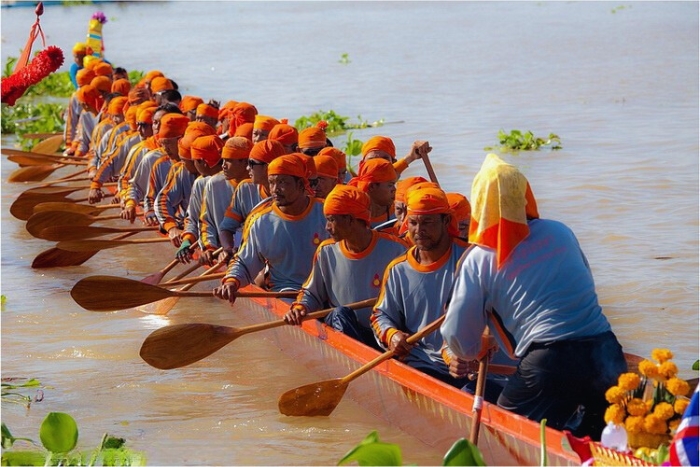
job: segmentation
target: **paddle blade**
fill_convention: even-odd
[[[41,187],[31,188],[25,191],[24,194],[31,194],[54,195],[54,196],[59,195],[64,196],[72,193],[76,191],[88,189],[86,186],[49,186],[47,187]]]
[[[62,133],[57,135],[51,136],[33,146],[32,151],[33,152],[44,154],[52,154],[56,153],[63,143],[63,137]]]
[[[19,195],[17,199],[10,205],[10,213],[16,218],[20,220],[27,221],[34,213],[34,207],[41,203],[49,201],[57,201],[57,197],[55,196],[39,194],[24,193]],[[69,202],[68,198],[63,198],[60,200]]]
[[[76,229],[76,225],[55,225],[45,228],[35,237],[51,241],[72,241],[92,238],[114,233],[119,233],[121,230],[108,227],[103,227],[81,226],[82,228]]]
[[[84,278],[77,282],[71,290],[71,296],[80,306],[90,311],[113,311],[131,308],[172,296],[172,292],[157,286],[153,286],[129,279],[111,276],[96,275]]]
[[[150,334],[143,343],[140,352],[141,358],[150,365],[156,368],[165,370],[183,367],[201,360],[217,351],[239,336],[238,330],[231,327],[197,323],[190,323],[162,327]]]
[[[37,238],[41,238],[41,232],[50,227],[62,225],[69,225],[75,228],[76,227],[86,226],[94,222],[91,217],[82,214],[60,211],[48,211],[39,213],[33,214],[28,218],[25,227],[28,232],[33,236]],[[92,248],[94,249],[82,251],[98,251],[100,248]]]
[[[23,167],[14,171],[8,178],[8,182],[17,182],[40,181],[45,179],[61,165],[53,166],[55,165],[42,165],[38,166],[31,166]]]
[[[33,213],[53,211],[59,211],[75,213],[91,216],[99,215],[104,209],[98,208],[95,206],[86,205],[67,201],[52,201],[48,202],[41,202],[33,207]]]
[[[38,269],[60,267],[77,266],[82,264],[88,260],[97,253],[97,251],[87,252],[72,252],[53,247],[45,251],[36,256],[32,263],[31,268]]]
[[[171,311],[179,301],[179,297],[171,297],[152,303],[150,303],[137,307],[137,310],[147,314],[161,315],[165,315]]]
[[[330,415],[340,402],[348,386],[348,382],[343,382],[341,378],[314,383],[299,387],[288,391],[281,395],[278,401],[278,406],[280,413],[290,416],[326,416]]]

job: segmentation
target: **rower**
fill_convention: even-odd
[[[196,109],[195,114],[195,121],[201,122],[205,123],[209,125],[215,130],[218,122],[219,108],[219,102],[213,100],[209,100],[208,102],[199,104]]]
[[[83,86],[88,85],[95,76],[93,71],[85,68],[78,70],[76,78],[77,82],[76,91],[71,94],[69,101],[64,114],[65,127],[64,128],[64,140],[66,148],[63,155],[73,155],[75,150],[72,146],[73,141],[76,137],[79,117],[82,110],[82,106],[77,96],[78,89]]]
[[[73,139],[71,149],[73,154],[77,157],[84,157],[88,152],[90,144],[90,137],[97,123],[97,116],[98,110],[102,103],[100,94],[92,84],[88,84],[78,89],[76,96],[82,107],[78,120],[75,139]],[[67,149],[65,154],[70,155],[70,153]]]
[[[421,158],[422,153],[428,154],[432,149],[427,141],[418,140],[413,143],[409,152],[405,157],[400,160],[396,160],[396,149],[394,143],[389,137],[383,136],[374,136],[364,143],[361,150],[362,158],[360,162],[360,171],[362,165],[368,161],[377,158],[385,159],[393,164],[397,174],[400,176],[408,167],[413,161]]]
[[[253,123],[252,140],[253,144],[267,139],[271,129],[276,125],[279,124],[279,121],[270,116],[262,115],[256,115]]]
[[[499,406],[537,421],[547,418],[547,425],[559,430],[568,429],[576,436],[588,435],[598,440],[604,425],[604,414],[608,405],[604,395],[607,389],[617,384],[618,376],[627,369],[622,349],[600,307],[590,267],[573,232],[561,222],[539,219],[536,201],[525,176],[516,168],[490,153],[474,179],[470,196],[474,203],[471,220],[469,239],[473,245],[461,261],[441,331],[451,352],[463,359],[479,359],[493,347],[493,342],[482,343],[482,333],[487,323],[508,353],[522,358],[515,374],[511,376],[498,400]]]
[[[394,200],[396,188],[397,175],[393,165],[383,158],[375,158],[361,164],[358,176],[350,180],[349,184],[357,187],[369,195],[371,202],[371,211],[370,226],[374,228],[389,221],[395,220],[394,209]]]
[[[297,155],[291,154],[279,157],[269,163],[268,176],[272,198],[257,209],[248,222],[243,234],[243,241],[230,264],[221,286],[214,289],[214,295],[231,303],[235,303],[237,290],[242,287],[252,283],[258,274],[268,265],[270,270],[270,287],[272,291],[299,290],[311,271],[312,259],[319,244],[328,237],[322,202],[310,196],[308,182],[305,178],[306,169]],[[257,144],[268,144],[268,140]]]
[[[77,75],[80,70],[84,69],[83,61],[86,55],[87,45],[82,42],[78,42],[72,47],[73,62],[70,67],[69,72],[69,76],[72,83],[76,90],[82,85],[78,82]]]
[[[316,155],[311,160],[314,165],[317,177],[315,179],[314,183],[309,182],[314,191],[316,198],[325,199],[338,182],[338,167],[336,161],[333,157],[329,156]]]
[[[117,192],[115,197],[118,201],[124,199],[128,191],[129,185],[129,181],[138,162],[144,155],[158,147],[156,139],[153,132],[153,126],[154,118],[157,108],[154,101],[146,101],[138,106],[136,123],[140,141],[131,149],[129,150],[120,170],[117,182]],[[104,180],[97,180],[93,177],[93,182],[100,182],[99,186],[90,187],[100,189]]]
[[[355,187],[337,184],[324,201],[324,213],[326,217],[326,229],[332,238],[321,243],[313,259],[312,271],[284,319],[290,324],[300,325],[305,314],[330,306],[338,307],[325,318],[326,324],[374,348],[380,349],[370,325],[371,308],[354,310],[342,306],[378,296],[382,278],[387,265],[395,258],[405,253],[407,247],[395,237],[369,229],[370,209],[370,200],[367,194]]]
[[[226,138],[235,136],[237,128],[245,123],[254,124],[255,118],[258,113],[257,108],[252,104],[245,102],[238,102],[233,106],[228,114],[228,127],[226,135]]]
[[[448,192],[447,195],[448,201],[455,217],[456,217],[457,223],[461,238],[467,239],[468,237],[469,226],[471,217],[471,206],[466,196],[460,193],[454,192]]]
[[[183,113],[192,121],[195,121],[196,117],[196,111],[198,106],[203,103],[203,99],[199,97],[195,96],[186,95],[182,97],[180,102],[179,107]]]
[[[346,184],[352,177],[348,169],[346,157],[346,154],[342,151],[334,147],[327,146],[319,151],[318,156],[330,156],[334,158],[338,167],[337,184]]]
[[[318,125],[306,128],[299,132],[298,139],[298,152],[299,152],[308,156],[316,156],[321,150],[327,146],[327,139],[326,134],[321,125]]]
[[[282,119],[279,124],[274,126],[270,131],[268,138],[270,140],[277,141],[283,145],[286,154],[297,152],[298,138],[299,134],[296,128],[288,124],[286,119]]]
[[[163,76],[157,76],[152,79],[149,88],[153,99],[159,106],[167,102],[163,98],[163,91],[175,89],[171,81],[167,78]]]

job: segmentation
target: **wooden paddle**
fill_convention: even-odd
[[[57,162],[66,165],[87,166],[89,162],[82,160],[73,160],[57,157],[56,158],[46,155],[31,155],[27,154],[25,155],[10,155],[7,159],[20,165],[21,166],[38,166],[50,164]]]
[[[142,344],[140,355],[145,362],[156,368],[165,370],[183,367],[196,362],[212,354],[239,337],[251,333],[287,325],[284,319],[267,322],[239,328],[201,323],[194,323],[165,326],[151,333]],[[335,308],[324,309],[305,315],[304,320],[319,319],[324,317]],[[345,305],[353,309],[364,308],[372,305],[376,302],[375,298]]]
[[[159,284],[163,278],[166,274],[180,263],[178,259],[173,259],[170,263],[160,270],[156,272],[151,274],[140,280],[140,282],[147,284],[154,285]]]
[[[94,256],[98,251],[77,252],[67,251],[54,247],[40,253],[33,261],[31,267],[35,269],[39,269],[61,267],[77,266],[82,264]],[[121,240],[136,234],[134,231],[114,238],[113,240]]]
[[[77,158],[73,156],[66,156],[61,153],[51,152],[43,152],[34,150],[30,151],[10,148],[1,148],[0,151],[3,155],[10,156],[24,156],[48,159],[53,159],[55,163],[60,160],[64,160],[81,161],[85,162],[88,160],[84,158]]]
[[[54,164],[52,165],[44,165],[23,167],[16,170],[8,176],[8,182],[18,182],[39,181],[43,180],[56,170],[67,166],[63,164]]]
[[[172,286],[187,284],[193,284],[206,281],[223,278],[227,272],[223,272],[219,272],[206,276],[200,276],[189,278],[176,279],[165,282],[163,285]]]
[[[91,187],[87,185],[57,186],[53,185],[54,186],[40,186],[32,188],[26,190],[21,194],[31,194],[54,195],[67,195],[77,191],[83,190],[87,190]],[[108,185],[115,186],[117,182],[105,184]]]
[[[71,291],[71,296],[80,306],[90,311],[116,311],[130,308],[171,297],[213,297],[212,291],[183,292],[143,283],[136,280],[112,276],[96,275],[82,279],[75,284]],[[239,292],[238,297],[252,297],[295,298],[298,292],[277,292],[257,291],[255,292]]]
[[[327,416],[334,410],[342,398],[350,382],[372,369],[381,363],[392,358],[396,352],[389,350],[344,377],[305,385],[286,392],[279,397],[278,406],[280,413],[291,416]],[[443,315],[408,338],[405,342],[413,344],[437,329],[445,319]]]
[[[162,243],[171,241],[166,237],[157,237],[153,238],[138,239],[124,240],[104,240],[92,239],[76,241],[63,241],[58,243],[57,247],[64,250],[77,252],[101,250],[139,244]]]
[[[21,193],[10,206],[10,213],[18,219],[26,221],[34,214],[34,207],[39,204],[46,202],[78,202],[87,201],[85,198],[84,200],[68,198],[59,194],[58,195],[35,193]]]
[[[480,360],[479,365],[477,381],[472,408],[472,419],[470,437],[470,441],[476,446],[478,442],[481,419],[487,375],[489,367],[489,355],[488,353]],[[484,330],[483,336],[488,337],[490,332],[488,326]]]
[[[131,227],[119,228],[91,226],[81,226],[77,228],[73,225],[55,225],[42,229],[36,237],[45,240],[62,242],[63,241],[72,241],[88,239],[101,236],[115,233],[155,231],[159,230],[158,226]]]
[[[429,159],[428,155],[427,153],[422,156],[422,158],[430,179],[433,183],[439,184],[436,174]]]
[[[53,211],[60,211],[73,213],[77,213],[90,216],[96,216],[108,209],[121,208],[121,204],[89,205],[81,204],[70,202],[52,201],[54,202],[45,202],[35,205],[33,209],[34,213]]]
[[[47,154],[51,154],[57,152],[60,147],[63,143],[64,139],[62,134],[56,134],[58,135],[51,136],[33,146],[32,151],[38,153]]]
[[[44,139],[56,136],[63,136],[63,134],[61,133],[27,133],[20,136],[25,139]]]
[[[102,220],[119,219],[121,215],[117,214],[102,217],[90,216],[84,214],[61,211],[46,211],[33,214],[28,218],[25,227],[28,232],[36,238],[41,238],[41,232],[45,229],[55,226],[62,226],[69,225],[75,228],[80,227],[85,227],[97,221]],[[74,251],[87,251],[85,250],[71,250]]]

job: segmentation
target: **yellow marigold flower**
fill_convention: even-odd
[[[681,415],[684,414],[686,409],[689,404],[689,399],[678,397],[675,402],[673,406],[674,410],[674,412]]]
[[[661,419],[665,421],[669,419],[674,416],[674,409],[672,405],[666,402],[659,402],[654,408],[653,415],[657,416]]]
[[[667,379],[675,377],[677,375],[678,371],[676,364],[671,361],[667,361],[660,364],[658,368],[658,371],[661,376]]]
[[[658,368],[656,364],[648,360],[643,360],[639,363],[638,368],[641,374],[649,378],[654,378],[658,377]]]
[[[606,391],[605,396],[607,401],[612,404],[619,404],[624,400],[626,396],[626,392],[621,388],[617,386],[613,386]]]
[[[658,362],[663,363],[673,358],[673,354],[670,350],[666,349],[653,349],[651,353],[652,358]]]
[[[628,416],[625,421],[625,428],[627,432],[634,433],[641,433],[644,429],[644,417],[640,416]]]
[[[653,434],[665,434],[668,429],[666,422],[659,417],[654,414],[651,414],[644,417],[644,431]]]
[[[673,377],[669,379],[666,383],[666,388],[672,395],[677,396],[687,396],[690,390],[690,386],[685,380],[678,378]]]
[[[650,409],[645,402],[641,399],[637,398],[634,398],[627,403],[627,411],[630,415],[635,416],[643,416],[647,414]]]
[[[624,421],[626,414],[624,407],[614,404],[607,408],[604,417],[606,424],[612,422],[617,425],[622,425]]]
[[[676,431],[681,421],[681,419],[675,419],[670,421],[669,420],[668,426],[669,424],[669,429],[673,434]]]
[[[641,380],[640,376],[635,373],[624,373],[619,376],[618,383],[619,387],[626,391],[630,391],[635,389],[639,387]]]

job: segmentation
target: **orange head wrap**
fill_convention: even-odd
[[[130,82],[126,79],[118,79],[112,83],[111,92],[114,93],[118,93],[123,96],[128,96],[131,86]]]
[[[223,121],[225,119],[230,117],[233,109],[238,103],[237,101],[229,100],[224,105],[220,107],[219,112],[218,119],[219,121]]]
[[[111,65],[105,62],[98,62],[93,68],[93,70],[96,76],[106,76],[108,77],[112,75],[113,71],[113,69]]]
[[[325,215],[349,215],[365,221],[369,223],[371,215],[370,208],[371,202],[369,196],[364,192],[355,187],[346,185],[336,185],[327,196],[324,201],[323,210]]]
[[[171,138],[183,136],[190,120],[185,116],[180,114],[168,113],[161,118],[158,136],[160,138]]]
[[[538,218],[539,216],[535,199],[527,179],[516,167],[505,162],[495,154],[488,154],[473,182],[471,193],[473,205],[469,234],[469,242],[496,250],[497,268],[502,266],[515,248],[529,233],[528,218]]]
[[[171,81],[163,76],[157,76],[151,80],[150,85],[151,93],[155,93],[167,90],[171,90],[175,88],[174,87]]]
[[[316,157],[323,156],[329,156],[333,157],[336,162],[339,171],[346,167],[346,154],[342,151],[334,147],[325,147],[318,153]]]
[[[392,159],[396,159],[396,151],[395,146],[393,142],[390,138],[383,136],[374,136],[365,142],[362,147],[361,152],[363,159],[366,157],[369,152],[374,151],[381,151],[386,153],[391,156]]]
[[[153,124],[153,117],[156,110],[156,106],[148,107],[144,107],[138,106],[137,117],[137,123]]]
[[[141,86],[148,86],[152,80],[156,77],[160,76],[164,76],[164,75],[161,71],[157,70],[151,70],[146,73],[139,82],[138,85]]]
[[[333,157],[325,155],[318,155],[314,157],[313,156],[312,161],[315,167],[318,176],[330,178],[337,179],[338,175],[338,166],[336,161]]]
[[[312,156],[309,156],[302,153],[292,153],[291,155],[297,156],[304,164],[306,168],[306,173],[305,178],[309,179],[317,177],[317,173],[315,165]]]
[[[130,104],[140,104],[148,99],[149,95],[147,89],[140,86],[138,86],[131,89],[128,93],[128,99]],[[153,101],[153,106],[157,104]]]
[[[194,140],[191,145],[191,154],[193,160],[203,159],[209,168],[213,167],[219,163],[221,159],[221,153],[224,146],[223,140],[217,135],[210,135],[208,136],[202,136]]]
[[[138,106],[130,106],[125,113],[125,120],[129,126],[131,131],[135,131],[137,128],[137,124],[136,120],[138,111]]]
[[[90,84],[88,84],[79,88],[76,94],[78,101],[82,103],[87,104],[92,108],[96,110],[99,96],[99,92]]]
[[[268,139],[255,143],[250,153],[249,158],[269,164],[277,158],[285,154],[285,150],[281,143],[274,141]]]
[[[203,116],[211,118],[216,119],[218,118],[219,110],[215,107],[206,103],[200,103],[196,108],[196,116]]]
[[[96,76],[92,70],[85,68],[83,68],[77,71],[76,80],[79,87],[92,83],[91,82]]]
[[[298,131],[294,127],[289,125],[285,123],[281,123],[274,126],[270,131],[268,138],[272,140],[277,141],[285,145],[292,145],[298,143]]]
[[[279,121],[271,117],[262,115],[256,115],[254,120],[253,127],[255,129],[260,129],[266,131],[270,131],[273,127],[279,123]]]
[[[233,136],[235,137],[228,138],[225,144],[222,153],[222,159],[237,160],[248,159],[253,146],[252,141],[246,138]]]
[[[409,177],[405,179],[399,180],[396,185],[396,189],[395,200],[399,202],[406,203],[406,195],[408,188],[415,184],[428,181],[425,178],[420,176],[416,176],[414,177]]]
[[[243,137],[248,139],[252,141],[253,124],[248,122],[249,123],[244,123],[238,126],[235,131],[234,137]]]
[[[111,115],[122,115],[124,111],[123,112],[124,107],[127,102],[127,98],[122,96],[118,96],[111,99],[108,105],[107,113]]]
[[[211,126],[203,122],[192,121],[188,125],[184,135],[178,142],[178,153],[181,159],[192,159],[191,150],[191,146],[193,141],[198,138],[204,136],[214,135],[215,131]]]
[[[459,236],[458,224],[456,219],[451,210],[447,196],[444,191],[436,187],[426,186],[421,188],[410,190],[406,197],[407,215],[423,215],[446,214],[451,215],[448,231],[449,235],[455,237]]]
[[[397,175],[392,163],[384,159],[378,159],[380,158],[367,161],[361,166],[359,175],[350,180],[349,184],[357,187],[363,191],[367,191],[371,183],[391,182],[397,180]]]
[[[306,148],[310,149],[322,147],[326,147],[326,136],[325,131],[318,127],[314,126],[305,129],[298,133],[298,144],[299,148]]]
[[[307,170],[308,170],[306,165],[300,157],[296,154],[289,154],[280,156],[269,163],[268,170],[268,175],[290,175],[304,180],[308,186],[308,181],[306,178]]]
[[[96,76],[90,83],[96,90],[107,93],[111,92],[112,83],[111,79],[106,76]]]
[[[196,110],[199,105],[203,103],[203,99],[199,97],[187,95],[183,96],[179,105],[180,110],[184,113],[194,110]]]
[[[238,102],[233,108],[230,113],[229,131],[229,135],[235,134],[237,127],[245,123],[254,123],[255,117],[258,113],[256,107],[251,104],[244,102]]]
[[[465,196],[460,193],[452,192],[446,194],[448,201],[453,212],[458,221],[460,220],[469,218],[471,214],[471,208],[470,204],[468,200]]]

